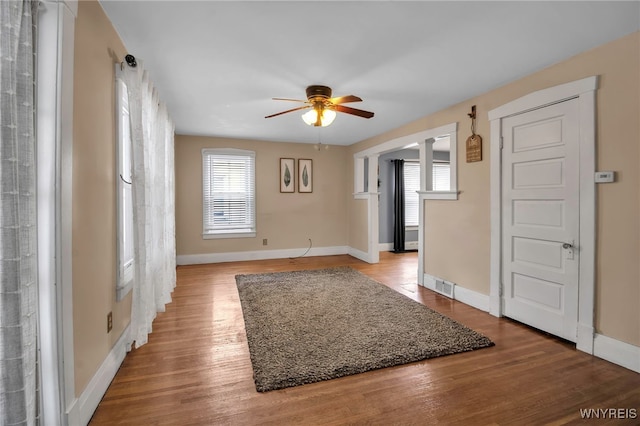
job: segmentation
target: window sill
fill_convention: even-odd
[[[426,200],[432,199],[435,200],[458,200],[458,196],[459,192],[457,191],[419,191],[418,193],[421,199]]]
[[[380,195],[380,193],[378,192],[360,192],[356,193],[353,193],[354,199],[367,199],[374,195]]]
[[[203,239],[220,239],[241,238],[256,238],[256,231],[241,231],[235,230],[233,231],[217,231],[214,233],[203,233],[202,236]]]

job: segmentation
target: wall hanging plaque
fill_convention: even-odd
[[[478,135],[473,135],[466,139],[466,162],[475,162],[482,161],[482,138]]]
[[[466,141],[466,159],[467,163],[474,162],[482,161],[482,139],[480,135],[475,134],[476,122],[476,107],[477,106],[473,105],[471,111],[468,115],[472,121],[471,126],[471,130],[472,134]]]

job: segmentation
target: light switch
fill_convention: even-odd
[[[613,171],[602,171],[600,172],[596,172],[595,175],[595,182],[598,183],[611,183],[615,181],[615,172]]]

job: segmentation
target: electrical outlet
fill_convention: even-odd
[[[108,333],[112,330],[113,324],[113,317],[112,312],[109,312],[107,316],[107,333]]]
[[[266,238],[264,238],[262,242],[263,244],[263,246],[267,246],[268,244],[268,239]]]

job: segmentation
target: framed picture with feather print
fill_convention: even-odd
[[[313,192],[313,168],[311,159],[298,159],[298,193],[309,193]]]
[[[295,160],[292,158],[280,158],[280,193],[295,193],[295,172],[294,168]]]

